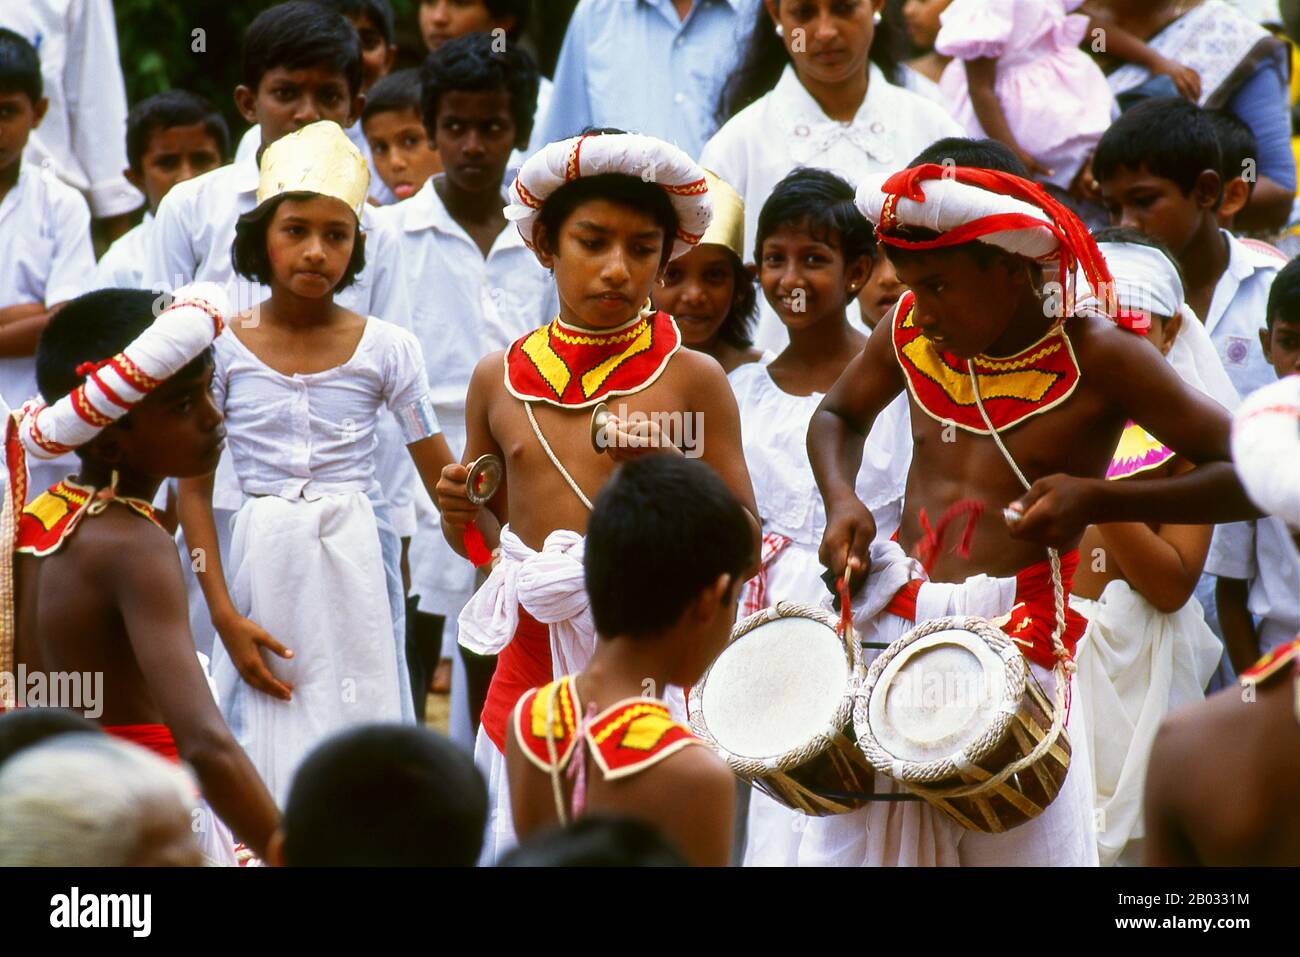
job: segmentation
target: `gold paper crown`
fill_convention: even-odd
[[[700,243],[720,245],[732,250],[743,263],[745,259],[744,249],[745,211],[743,199],[732,186],[712,172],[706,169],[704,173],[713,202],[713,217]]]
[[[307,192],[334,197],[348,205],[359,219],[369,190],[370,174],[366,161],[338,124],[332,121],[318,121],[280,138],[265,149],[260,162],[260,175],[256,198],[259,205],[281,194],[293,192]]]

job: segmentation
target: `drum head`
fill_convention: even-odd
[[[851,669],[845,645],[831,626],[808,617],[782,617],[757,627],[733,640],[716,660],[706,676],[700,697],[700,710],[709,733],[721,747],[738,756],[759,759],[775,758],[800,748],[833,730],[836,712],[849,690]]]
[[[944,760],[962,751],[998,720],[1007,692],[1007,667],[1002,655],[978,635],[963,629],[949,629],[918,638],[899,651],[884,669],[873,686],[868,704],[871,731],[879,745],[896,759],[919,763]]]

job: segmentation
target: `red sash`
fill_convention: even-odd
[[[556,319],[513,342],[505,356],[505,385],[512,395],[524,401],[541,401],[564,408],[581,408],[594,405],[607,397],[635,393],[655,382],[681,345],[681,336],[674,320],[664,312],[638,316],[630,324],[605,332],[575,329]]]
[[[980,396],[993,424],[1000,432],[1059,405],[1075,391],[1081,375],[1071,344],[1060,323],[1039,340],[1015,356],[995,358],[980,356],[973,360]],[[988,431],[976,405],[971,378],[965,361],[936,347],[913,323],[914,296],[910,291],[903,296],[895,313],[893,339],[896,356],[913,399],[929,416],[944,424],[951,423],[967,431],[987,436]]]
[[[1049,560],[1045,560],[1018,571],[1014,607],[1009,620],[1001,629],[1017,642],[1023,654],[1031,661],[1047,669],[1054,667],[1056,660],[1051,641],[1055,625],[1055,605]],[[1061,639],[1072,660],[1078,641],[1087,627],[1087,619],[1071,607],[1068,600],[1079,558],[1077,549],[1060,555],[1060,570],[1064,590],[1066,627]],[[901,587],[884,610],[908,621],[916,622],[918,594],[924,581],[914,579]]]
[[[571,675],[540,688],[534,688],[522,697],[515,709],[514,730],[522,751],[535,766],[549,773],[552,769],[552,748],[560,771],[566,770],[580,737],[607,780],[630,776],[640,772],[687,746],[702,743],[685,727],[673,721],[663,701],[651,698],[631,698],[616,703],[580,726],[582,707]],[[548,743],[547,728],[547,710],[551,712],[551,735]]]
[[[120,739],[126,740],[146,748],[166,759],[175,762],[180,760],[176,743],[169,728],[162,724],[136,724],[138,725],[104,726],[103,731]]]
[[[504,754],[506,729],[510,714],[520,697],[529,689],[551,680],[552,670],[549,628],[532,617],[520,606],[516,630],[510,642],[500,653],[481,714],[481,724],[490,741]]]

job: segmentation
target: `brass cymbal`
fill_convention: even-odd
[[[466,497],[475,505],[485,505],[496,493],[504,476],[504,464],[499,456],[489,453],[481,456],[471,464],[466,482]]]
[[[590,427],[590,436],[593,449],[598,454],[604,454],[607,448],[604,435],[606,425],[612,414],[606,404],[602,402],[594,407],[591,418]]]

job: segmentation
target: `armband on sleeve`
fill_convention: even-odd
[[[426,393],[423,397],[396,411],[395,415],[405,444],[409,445],[438,434],[441,430],[430,396]]]

